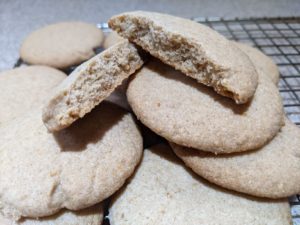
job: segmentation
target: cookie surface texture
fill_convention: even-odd
[[[113,31],[109,33],[105,38],[103,45],[104,48],[106,49],[120,42],[124,41],[124,38],[123,38],[114,31]]]
[[[271,198],[278,198],[287,197],[295,194],[300,193],[300,129],[290,121],[286,119],[285,125],[272,141],[260,149],[254,151],[227,155],[227,156],[209,154],[195,150],[186,148],[173,144],[171,144],[176,154],[193,170],[198,174],[211,182],[215,183],[226,188],[256,196]]]
[[[218,153],[227,153],[244,151],[261,147],[274,137],[284,123],[284,116],[280,94],[276,87],[267,76],[261,76],[257,90],[253,99],[249,104],[237,105],[228,98],[216,94],[212,89],[198,83],[194,80],[157,61],[151,61],[138,71],[135,76],[129,84],[127,91],[128,101],[139,120],[156,133],[162,136],[168,140],[187,147],[192,147],[200,150]]]
[[[58,213],[54,215],[37,219],[26,218],[22,219],[19,221],[15,221],[7,219],[0,215],[0,224],[3,225],[59,225],[100,225],[102,224],[103,216],[103,208],[102,204],[97,204],[97,205],[81,210],[78,211],[62,210]]]
[[[0,120],[0,125],[22,115],[28,111],[44,103],[48,95],[66,76],[63,72],[49,67],[43,66],[28,66],[1,72],[0,75]]]
[[[150,224],[165,225],[169,224],[178,225],[192,224],[203,225],[239,225],[243,224],[260,225],[264,224],[281,225],[289,225],[291,220],[289,209],[289,205],[286,199],[278,201],[264,200],[249,197],[224,190],[206,182],[199,178],[182,165],[182,164],[167,146],[154,146],[144,152],[144,157],[135,174],[128,183],[113,199],[109,212],[109,217],[111,225],[127,225],[136,224],[143,225]]]
[[[246,44],[235,42],[233,42],[236,46],[240,48],[245,54],[247,54],[253,63],[258,73],[260,69],[264,74],[270,76],[271,80],[277,85],[279,81],[280,75],[279,77],[279,72],[278,68],[274,62],[270,57],[266,55],[258,49],[257,49]]]
[[[103,102],[86,117],[78,121],[68,128],[54,134],[48,132],[41,119],[41,112],[37,110],[0,127],[1,138],[0,143],[0,209],[2,214],[9,218],[16,219],[22,217],[38,217],[51,215],[63,208],[77,210],[91,206],[107,198],[122,186],[125,181],[131,174],[140,160],[142,153],[142,138],[131,114],[116,106],[109,103]]]
[[[95,55],[94,49],[100,46],[104,38],[103,32],[94,25],[82,22],[59,22],[61,23],[52,24],[39,29],[30,34],[23,42],[21,46],[20,53],[21,58],[26,62],[30,64],[35,64],[46,65],[57,68],[66,68],[75,65],[77,65]]]

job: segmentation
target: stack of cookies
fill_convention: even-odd
[[[16,92],[19,87],[13,86],[13,80],[20,79],[17,85],[24,86],[23,81],[42,79],[37,83],[46,83],[39,88],[52,94],[42,93],[42,100],[36,101],[39,85],[32,85],[30,90],[24,89],[24,94],[33,98],[18,97],[24,104],[12,105],[13,99],[4,99],[1,105],[11,105],[6,111],[7,119],[0,125],[0,225],[23,224],[101,224],[103,216],[103,201],[111,196],[107,217],[112,225],[157,224],[242,225],[287,225],[292,223],[287,197],[300,192],[300,130],[284,116],[283,106],[277,86],[279,75],[277,67],[270,58],[254,48],[228,40],[208,27],[189,20],[159,13],[136,11],[115,16],[110,19],[109,25],[115,32],[104,42],[107,49],[80,65],[67,77],[57,70],[44,66],[30,66],[17,70],[26,70],[26,77],[19,78],[17,74],[2,76],[13,77],[3,88],[9,93]],[[144,148],[138,122],[133,115],[144,125],[165,140],[161,143]],[[129,105],[126,110],[106,100],[116,91],[125,91]],[[44,76],[38,76],[28,70],[32,67],[39,67]],[[9,118],[9,111],[18,111],[19,113]],[[66,68],[61,62],[55,68]],[[148,131],[144,138],[152,134]]]

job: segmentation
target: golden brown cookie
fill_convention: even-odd
[[[211,182],[215,183],[226,188],[256,196],[271,198],[278,198],[287,197],[295,194],[300,193],[300,129],[286,118],[285,125],[272,141],[263,147],[257,150],[243,153],[239,153],[227,155],[216,155],[182,147],[174,144],[171,144],[175,152],[186,164],[189,167],[198,174]]]
[[[170,67],[157,61],[151,61],[138,71],[135,76],[129,84],[127,91],[128,102],[139,119],[144,124],[156,133],[170,141],[185,146],[216,153],[228,153],[245,151],[261,147],[274,137],[284,123],[284,114],[280,95],[278,89],[270,80],[268,76],[260,76],[257,90],[251,102],[241,105],[236,104],[228,98],[219,95],[211,89],[205,86],[200,84]]]
[[[75,65],[77,65],[95,55],[94,49],[100,46],[104,38],[103,32],[94,25],[82,22],[59,22],[61,23],[52,24],[41,28],[33,32],[24,40],[20,49],[20,56],[26,63],[33,64],[45,65],[57,68],[66,68]]]
[[[184,167],[168,146],[162,145],[158,145],[145,150],[143,160],[137,169],[135,174],[124,188],[119,191],[113,198],[112,204],[109,210],[109,217],[111,225],[130,225],[134,224],[145,225],[153,224],[158,225],[182,225],[186,224],[190,225],[194,224],[199,225],[260,225],[264,224],[281,225],[291,225],[291,218],[288,201],[284,199],[276,201],[251,197],[222,189],[201,179]]]

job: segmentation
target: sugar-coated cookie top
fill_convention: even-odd
[[[40,28],[32,33],[24,40],[20,49],[20,57],[26,62],[30,64],[37,64],[46,65],[57,68],[66,68],[80,63],[90,58],[95,55],[94,48],[99,47],[101,44],[104,38],[103,32],[99,29],[95,25],[81,22],[62,22],[53,24]]]

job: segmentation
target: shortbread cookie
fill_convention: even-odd
[[[272,59],[259,50],[255,48],[245,44],[236,42],[233,42],[236,46],[240,48],[244,53],[246,53],[253,63],[258,73],[260,69],[264,74],[268,75],[276,85],[278,84],[280,76],[279,77],[279,72],[278,68]]]
[[[224,153],[239,152],[259,148],[275,136],[284,123],[284,114],[280,95],[277,89],[267,76],[260,76],[257,90],[253,99],[250,103],[242,105],[238,105],[229,99],[219,95],[209,88],[199,84],[194,80],[186,76],[168,66],[156,61],[151,61],[137,73],[135,77],[130,83],[127,90],[128,101],[136,115],[142,122],[156,133],[170,141],[185,146],[216,153]]]
[[[0,224],[3,225],[100,225],[102,224],[103,216],[103,208],[102,204],[97,204],[97,205],[78,211],[62,210],[58,213],[54,215],[37,219],[24,218],[19,221],[15,221],[7,219],[0,215]]]
[[[109,33],[105,39],[103,45],[104,48],[106,49],[120,42],[124,41],[124,38],[123,38],[114,31],[113,31]]]
[[[153,224],[158,225],[190,225],[194,224],[201,225],[264,225],[268,224],[277,225],[291,225],[291,219],[288,201],[285,199],[279,201],[260,199],[227,191],[206,182],[196,176],[186,169],[167,146],[159,145],[144,151],[144,157],[135,174],[131,179],[126,187],[122,189],[113,199],[109,212],[109,217],[111,225],[130,225],[134,224],[145,225]]]
[[[273,140],[259,150],[225,156],[202,152],[186,148],[173,144],[171,145],[178,156],[194,171],[201,176],[210,181],[226,188],[260,197],[277,198],[287,197],[300,192],[300,129],[291,122],[286,119],[285,125]]]
[[[190,20],[163,14],[151,12],[136,11],[121,14],[110,19],[109,23],[110,27],[116,31],[122,36],[137,44],[154,56],[187,75],[206,85],[211,86],[220,94],[234,99],[238,103],[244,103],[250,100],[254,94],[258,83],[258,75],[250,59],[237,47],[220,34],[210,28]]]
[[[21,217],[39,217],[51,215],[63,208],[74,210],[82,209],[100,202],[108,197],[121,187],[125,181],[129,177],[140,160],[143,148],[142,143],[142,138],[132,116],[120,108],[110,103],[103,102],[86,117],[78,121],[68,128],[54,134],[48,133],[46,127],[42,123],[40,110],[36,110],[0,127],[0,212],[8,217],[16,220]]]
[[[57,131],[67,127],[75,121],[91,111],[96,106],[113,92],[116,88],[124,80],[132,74],[143,65],[143,60],[140,55],[137,48],[126,40],[110,48],[89,60],[78,67],[68,76],[54,92],[45,106],[43,110],[43,121],[50,132]]]
[[[17,117],[38,106],[42,104],[47,97],[50,91],[60,83],[66,76],[64,73],[52,68],[44,66],[28,66],[1,72],[0,75],[0,125]]]
[[[30,64],[38,64],[51,66],[57,68],[66,68],[80,63],[90,58],[95,55],[94,49],[100,46],[104,38],[103,32],[99,29],[95,25],[81,22],[59,22],[61,23],[52,24],[37,30],[30,34],[23,42],[20,51],[20,57],[26,62]]]

